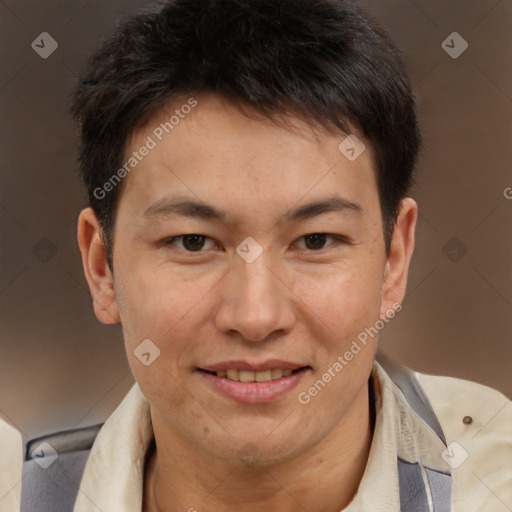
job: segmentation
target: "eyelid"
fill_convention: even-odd
[[[314,233],[309,233],[298,238],[293,244],[294,247],[297,243],[297,242],[305,239],[306,237],[316,235],[324,235],[334,241],[334,242],[321,249],[316,250],[305,248],[299,248],[299,250],[304,250],[313,253],[317,252],[319,253],[323,251],[328,249],[337,243],[347,245],[351,244],[348,238],[342,235],[337,235],[328,233],[318,232],[312,232]]]
[[[175,246],[174,242],[178,240],[182,240],[188,236],[197,236],[205,238],[205,244],[209,241],[213,242],[214,246],[216,243],[214,239],[205,235],[202,235],[198,233],[188,233],[186,234],[180,235],[168,238],[162,241],[162,245],[166,247],[171,245]],[[188,254],[199,254],[207,251],[212,248],[203,249],[196,251],[190,251],[181,247],[177,247],[182,251]]]

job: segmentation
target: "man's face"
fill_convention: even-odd
[[[340,429],[347,428],[368,404],[367,383],[378,341],[370,338],[341,370],[332,372],[333,366],[365,329],[373,326],[396,299],[386,292],[386,257],[377,187],[369,147],[352,162],[337,148],[345,137],[314,131],[301,121],[290,118],[295,128],[279,127],[267,120],[247,118],[235,107],[212,95],[197,96],[198,105],[159,141],[153,130],[168,120],[180,103],[156,116],[130,139],[127,157],[146,144],[149,136],[157,143],[126,178],[118,207],[113,255],[115,307],[123,327],[129,363],[142,392],[150,402],[155,430],[183,439],[200,452],[235,462],[245,450],[256,450],[261,464],[288,460],[305,452]],[[304,395],[319,379],[325,382],[318,393]],[[223,371],[234,379],[267,381],[259,383],[228,379]],[[331,379],[322,378],[331,367]]]

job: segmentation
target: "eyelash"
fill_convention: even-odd
[[[319,253],[328,249],[334,245],[340,244],[343,245],[350,245],[349,241],[346,237],[339,235],[335,235],[327,233],[311,233],[301,237],[297,239],[297,241],[305,239],[312,236],[325,236],[333,242],[325,247],[316,250],[312,249],[298,249],[301,250],[305,250],[312,253]],[[178,240],[182,240],[186,237],[190,237],[195,236],[203,238],[206,240],[214,241],[212,238],[202,235],[195,233],[188,234],[172,237],[163,241],[162,245],[166,247],[170,246]],[[189,254],[200,254],[208,251],[207,250],[189,251],[185,249],[179,249]],[[297,243],[295,242],[291,245],[293,246]]]

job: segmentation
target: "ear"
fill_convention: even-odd
[[[383,284],[383,288],[381,306],[381,317],[384,317],[386,311],[393,309],[397,310],[397,305],[402,303],[406,290],[409,267],[415,244],[415,231],[418,213],[418,207],[416,202],[411,198],[406,198],[401,201],[398,217],[394,229],[391,242],[389,254],[387,258]]]
[[[115,324],[120,322],[120,319],[114,286],[113,276],[107,263],[106,250],[102,241],[101,236],[102,230],[94,212],[91,208],[86,208],[80,214],[78,222],[78,242],[82,258],[83,269],[89,286],[93,301],[93,305],[96,316],[100,322],[107,324]]]

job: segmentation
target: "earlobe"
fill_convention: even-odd
[[[78,242],[82,258],[83,269],[89,286],[93,301],[93,305],[96,316],[100,322],[107,324],[115,324],[120,322],[119,312],[115,293],[113,277],[107,262],[106,250],[101,238],[102,230],[94,212],[91,208],[86,208],[80,213],[77,232]]]
[[[389,309],[392,304],[402,303],[406,291],[408,272],[415,244],[415,231],[418,212],[418,207],[416,202],[411,198],[406,198],[402,200],[397,220],[394,229],[389,254],[386,263],[383,286],[382,309],[385,311]]]

